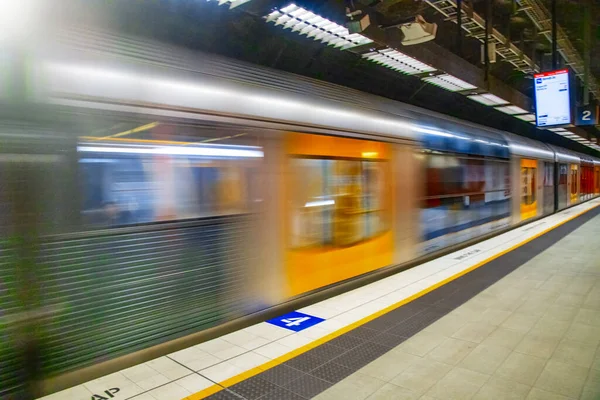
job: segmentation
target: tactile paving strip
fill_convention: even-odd
[[[273,399],[288,399],[293,400],[310,399],[384,354],[391,349],[428,326],[510,273],[591,219],[600,214],[600,206],[578,217],[456,279],[433,291],[413,301],[348,332],[332,340],[271,369],[206,398],[211,400],[226,399],[268,400]]]

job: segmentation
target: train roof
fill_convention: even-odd
[[[550,145],[551,149],[555,152],[555,162],[566,163],[580,164],[581,160],[579,153],[560,147],[556,146]]]
[[[508,157],[508,153],[554,161],[554,150],[540,142],[457,119],[392,100],[326,82],[212,55],[179,49],[172,46],[100,32],[75,32],[70,30],[58,32],[58,36],[34,48],[33,79],[37,100],[56,104],[119,111],[142,112],[161,117],[181,117],[193,119],[205,119],[208,113],[216,119],[231,122],[244,117],[244,124],[341,135],[374,135],[383,138],[420,141],[429,147],[474,154]],[[569,151],[561,151],[559,157],[567,156]]]
[[[511,153],[522,157],[540,159],[547,161],[554,161],[555,156],[553,150],[546,144],[527,138],[510,133],[504,132],[503,134],[507,141],[508,142]]]

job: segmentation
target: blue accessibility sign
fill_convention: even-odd
[[[266,321],[268,323],[284,328],[297,332],[301,331],[317,324],[321,322],[326,321],[322,318],[312,316],[295,311],[289,313],[279,317]]]

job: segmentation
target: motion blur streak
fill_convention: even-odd
[[[126,366],[127,355],[142,361],[173,348],[175,340],[196,340],[208,330],[238,319],[247,324],[251,315],[323,289],[388,266],[402,264],[586,200],[600,194],[600,160],[346,88],[211,55],[190,52],[97,30],[35,26],[48,31],[2,48],[0,66],[0,398],[31,398],[67,387]]]

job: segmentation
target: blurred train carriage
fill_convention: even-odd
[[[43,377],[53,377],[231,321],[251,313],[382,268],[420,260],[424,256],[553,212],[600,195],[600,160],[330,84],[215,57],[168,49],[155,44],[92,34],[66,35],[31,52],[31,100],[53,117],[38,116],[26,127],[18,121],[0,126],[0,215],[2,240],[0,271],[3,321],[11,321],[27,310],[45,310],[47,317],[32,322],[41,333],[39,352]],[[20,384],[18,328],[5,322],[0,325],[2,357],[0,397]]]

